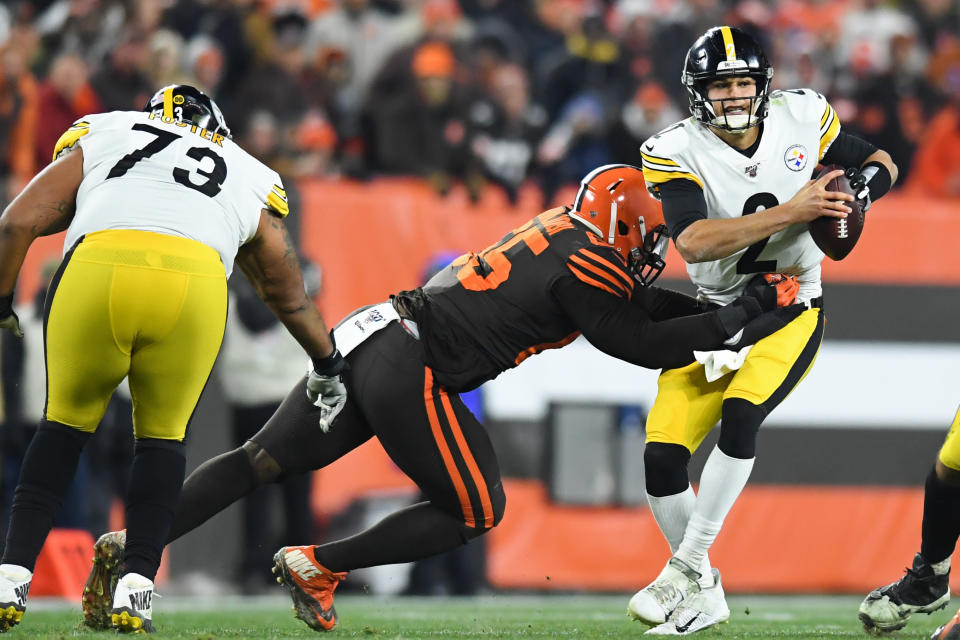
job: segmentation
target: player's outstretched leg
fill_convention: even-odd
[[[113,607],[110,614],[112,627],[116,628],[119,633],[152,633],[154,629],[152,622],[152,600],[154,588],[154,582],[138,573],[128,573],[119,579],[113,598]]]
[[[628,605],[628,616],[650,626],[655,626],[664,623],[677,606],[689,595],[700,588],[697,581],[700,577],[699,573],[677,558],[672,557],[656,579],[633,596]]]
[[[3,563],[0,567],[0,632],[5,632],[9,630],[20,622],[24,613],[28,593],[32,579],[32,572],[22,566]]]
[[[676,607],[665,622],[646,631],[644,635],[688,635],[725,622],[729,619],[730,610],[725,600],[719,569],[712,568],[712,585],[693,592]]]
[[[937,575],[932,567],[919,552],[914,558],[912,568],[907,568],[904,577],[898,581],[874,590],[864,599],[859,608],[859,618],[867,632],[875,635],[890,632],[903,628],[914,613],[930,613],[944,608],[950,599],[949,582],[949,573]]]
[[[126,539],[126,530],[104,533],[94,545],[93,566],[84,586],[81,599],[85,625],[96,630],[104,630],[110,627],[114,592],[120,577]]]
[[[296,616],[316,631],[330,631],[336,628],[338,619],[333,602],[333,594],[339,582],[346,578],[348,572],[332,572],[316,561],[314,553],[314,545],[283,547],[274,556],[274,566],[272,570],[277,577],[277,582],[287,587],[293,600]]]

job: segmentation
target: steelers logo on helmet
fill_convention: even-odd
[[[759,44],[750,35],[735,27],[721,26],[709,29],[697,39],[687,52],[682,77],[683,84],[688,94],[690,112],[698,120],[710,126],[730,131],[742,131],[755,126],[767,117],[769,106],[770,86],[774,71]],[[756,86],[756,95],[715,100],[708,99],[709,83],[723,79],[734,79],[743,77],[753,78]]]
[[[144,107],[143,111],[154,113],[160,116],[166,122],[177,120],[191,122],[213,133],[218,133],[228,138],[232,138],[231,133],[221,112],[216,104],[211,98],[195,87],[188,85],[169,85],[160,89],[149,99]]]

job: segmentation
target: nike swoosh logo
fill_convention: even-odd
[[[678,625],[676,628],[679,633],[685,633],[696,620],[701,616],[698,612],[696,615],[683,625]]]

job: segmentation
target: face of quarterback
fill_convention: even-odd
[[[745,128],[749,125],[756,106],[757,85],[754,78],[747,76],[721,77],[707,84],[707,96],[715,115],[715,122],[724,124],[735,129]]]

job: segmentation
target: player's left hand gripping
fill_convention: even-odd
[[[334,341],[332,354],[322,359],[313,359],[306,383],[306,394],[309,401],[321,409],[321,414],[319,424],[322,431],[328,432],[331,425],[344,406],[347,398],[347,390],[343,382],[341,374],[348,368],[348,364],[337,348]],[[331,343],[335,339],[331,331]]]
[[[307,381],[306,390],[307,396],[310,402],[321,409],[321,415],[319,423],[321,431],[328,432],[331,425],[344,406],[347,398],[347,391],[340,374],[330,375],[322,375],[314,371],[310,371]]]
[[[860,206],[862,213],[866,213],[871,206],[870,190],[865,176],[856,168],[851,167],[846,170],[845,174],[855,195],[856,201]]]
[[[799,290],[799,283],[796,276],[777,273],[770,274],[758,274],[750,280],[743,291],[743,295],[755,298],[760,304],[764,311],[769,311],[794,304]]]
[[[18,338],[23,338],[23,333],[20,327],[18,317],[12,308],[13,295],[12,293],[6,296],[0,296],[0,329],[4,329],[9,331]]]

